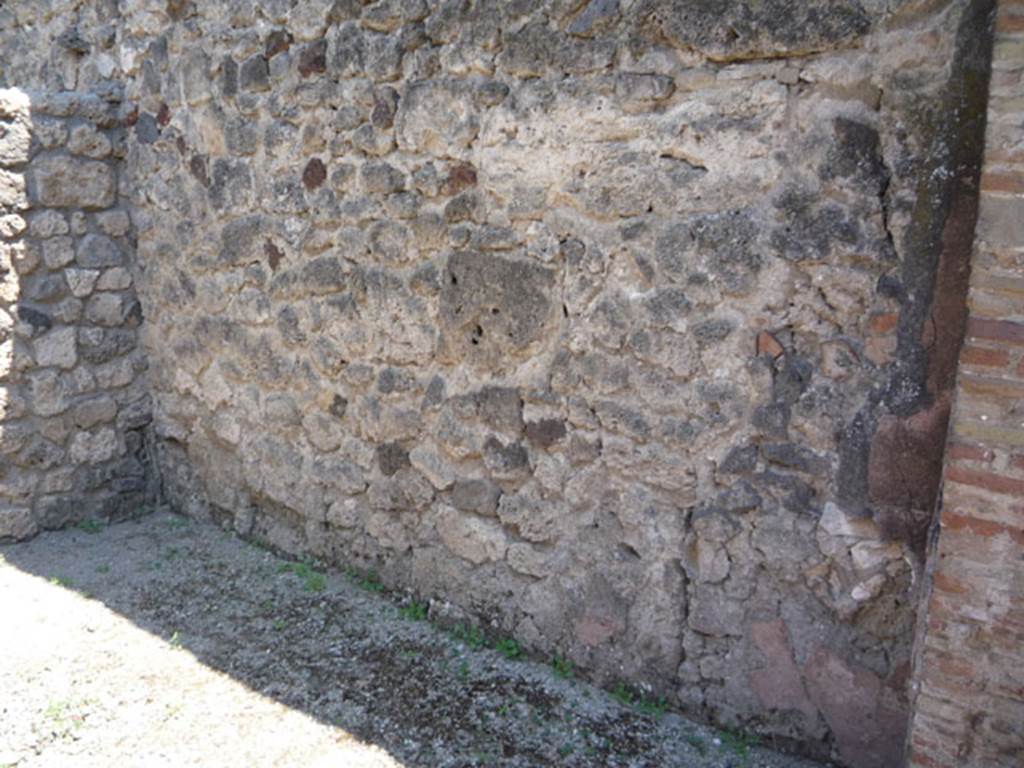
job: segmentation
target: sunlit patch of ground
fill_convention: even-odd
[[[104,766],[295,766],[381,768],[403,765],[378,747],[365,744],[343,731],[281,704],[202,664],[172,636],[170,641],[143,630],[98,602],[69,589],[71,577],[54,575],[52,582],[4,563],[0,575],[0,766]]]

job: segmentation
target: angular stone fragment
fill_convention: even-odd
[[[361,178],[365,191],[369,194],[389,194],[403,190],[405,183],[405,177],[403,173],[393,166],[385,162],[376,161],[364,164],[360,171]]]
[[[449,462],[436,452],[424,446],[418,446],[409,452],[409,459],[412,466],[423,475],[438,490],[444,490],[452,486],[456,478],[455,470]]]
[[[562,440],[566,434],[565,421],[558,419],[543,419],[536,422],[527,423],[525,427],[525,434],[530,443],[542,448],[548,448]]]
[[[114,267],[104,271],[97,281],[96,286],[96,290],[108,291],[123,290],[129,288],[132,284],[132,277],[130,272],[126,269],[122,267]]]
[[[263,55],[257,54],[244,61],[239,70],[238,86],[243,91],[265,91],[270,89],[269,76],[269,69],[267,60]]]
[[[382,473],[386,476],[391,476],[403,468],[410,466],[410,453],[398,443],[394,442],[389,442],[378,445],[376,453],[378,465]]]
[[[60,327],[51,330],[33,341],[37,365],[42,367],[51,366],[67,369],[73,368],[77,361],[76,346],[77,332],[74,327]]]
[[[108,427],[91,432],[82,431],[77,433],[72,437],[69,450],[71,460],[78,464],[97,464],[108,460],[117,455],[119,449],[117,435],[114,429]]]
[[[114,420],[117,414],[117,404],[112,398],[106,395],[99,395],[78,403],[72,410],[72,418],[76,427],[83,430],[87,430],[96,425]]]
[[[136,334],[134,330],[114,328],[107,329],[92,327],[86,327],[79,330],[79,346],[78,351],[81,358],[89,363],[98,364],[105,363],[132,350],[136,345]]]
[[[552,501],[543,503],[523,494],[503,494],[500,498],[498,506],[498,516],[502,523],[507,526],[525,540],[536,543],[543,543],[556,541],[561,533],[566,519],[565,511],[561,505]]]
[[[87,268],[97,268],[121,266],[124,262],[124,255],[119,245],[112,239],[103,235],[87,234],[80,240],[76,250],[75,258],[79,266]]]
[[[87,320],[97,325],[108,327],[118,326],[125,322],[133,304],[125,295],[118,293],[104,293],[92,296],[86,305],[85,314]]]
[[[495,516],[501,491],[492,481],[484,479],[468,479],[456,481],[451,496],[451,503],[458,509],[486,516]]]
[[[10,172],[0,169],[0,212],[17,211],[25,210],[29,206],[29,202],[26,191],[26,180],[22,174]]]
[[[473,515],[468,515],[443,505],[438,508],[436,515],[436,527],[442,542],[452,553],[474,564],[504,559],[508,546],[508,539],[501,526],[497,521]]]
[[[0,166],[12,166],[28,161],[31,142],[30,117],[31,104],[28,94],[17,88],[0,89]]]
[[[47,239],[42,242],[42,247],[43,261],[48,268],[52,270],[58,269],[68,264],[75,259],[75,252],[72,239],[69,237],[56,237]]]
[[[344,430],[339,420],[332,416],[319,412],[311,412],[303,418],[302,423],[306,434],[311,444],[321,451],[332,452],[340,446],[345,435]]]
[[[101,132],[97,131],[93,126],[83,124],[75,126],[71,129],[68,142],[68,149],[72,154],[81,155],[95,159],[101,159],[107,157],[111,154],[112,146],[109,138]]]
[[[32,515],[31,508],[27,506],[13,505],[5,503],[0,503],[0,542],[9,540],[18,541],[32,537],[39,531],[38,526]]]
[[[33,237],[46,238],[67,234],[69,230],[67,220],[61,212],[53,210],[34,211],[30,220],[30,233]]]

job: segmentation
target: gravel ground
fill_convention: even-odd
[[[0,546],[0,768],[50,766],[304,766],[599,766],[719,768],[811,768],[818,764],[781,755],[663,712],[655,701],[628,704],[575,678],[571,670],[516,658],[517,647],[485,641],[476,630],[460,626],[443,632],[425,619],[425,606],[390,599],[370,580],[284,560],[215,527],[159,512],[136,521],[43,534],[28,543]]]

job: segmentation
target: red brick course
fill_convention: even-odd
[[[907,742],[908,765],[918,768],[1019,768],[1024,765],[1024,357],[1024,156],[1021,150],[1021,73],[1024,69],[1024,0],[999,0],[985,160],[981,183],[982,209],[976,233],[965,344],[960,354],[956,393],[944,463],[939,535],[931,560],[931,576],[917,647],[914,712]]]

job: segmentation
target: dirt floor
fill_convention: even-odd
[[[300,766],[304,768],[402,766],[646,766],[811,768],[815,764],[767,751],[738,736],[714,731],[663,711],[658,702],[617,697],[579,681],[569,667],[523,660],[513,643],[488,641],[474,628],[438,629],[427,620],[425,606],[390,599],[371,578],[322,571],[278,557],[217,528],[159,512],[136,521],[105,527],[95,524],[43,535],[27,543],[0,546],[0,768],[128,766]]]

